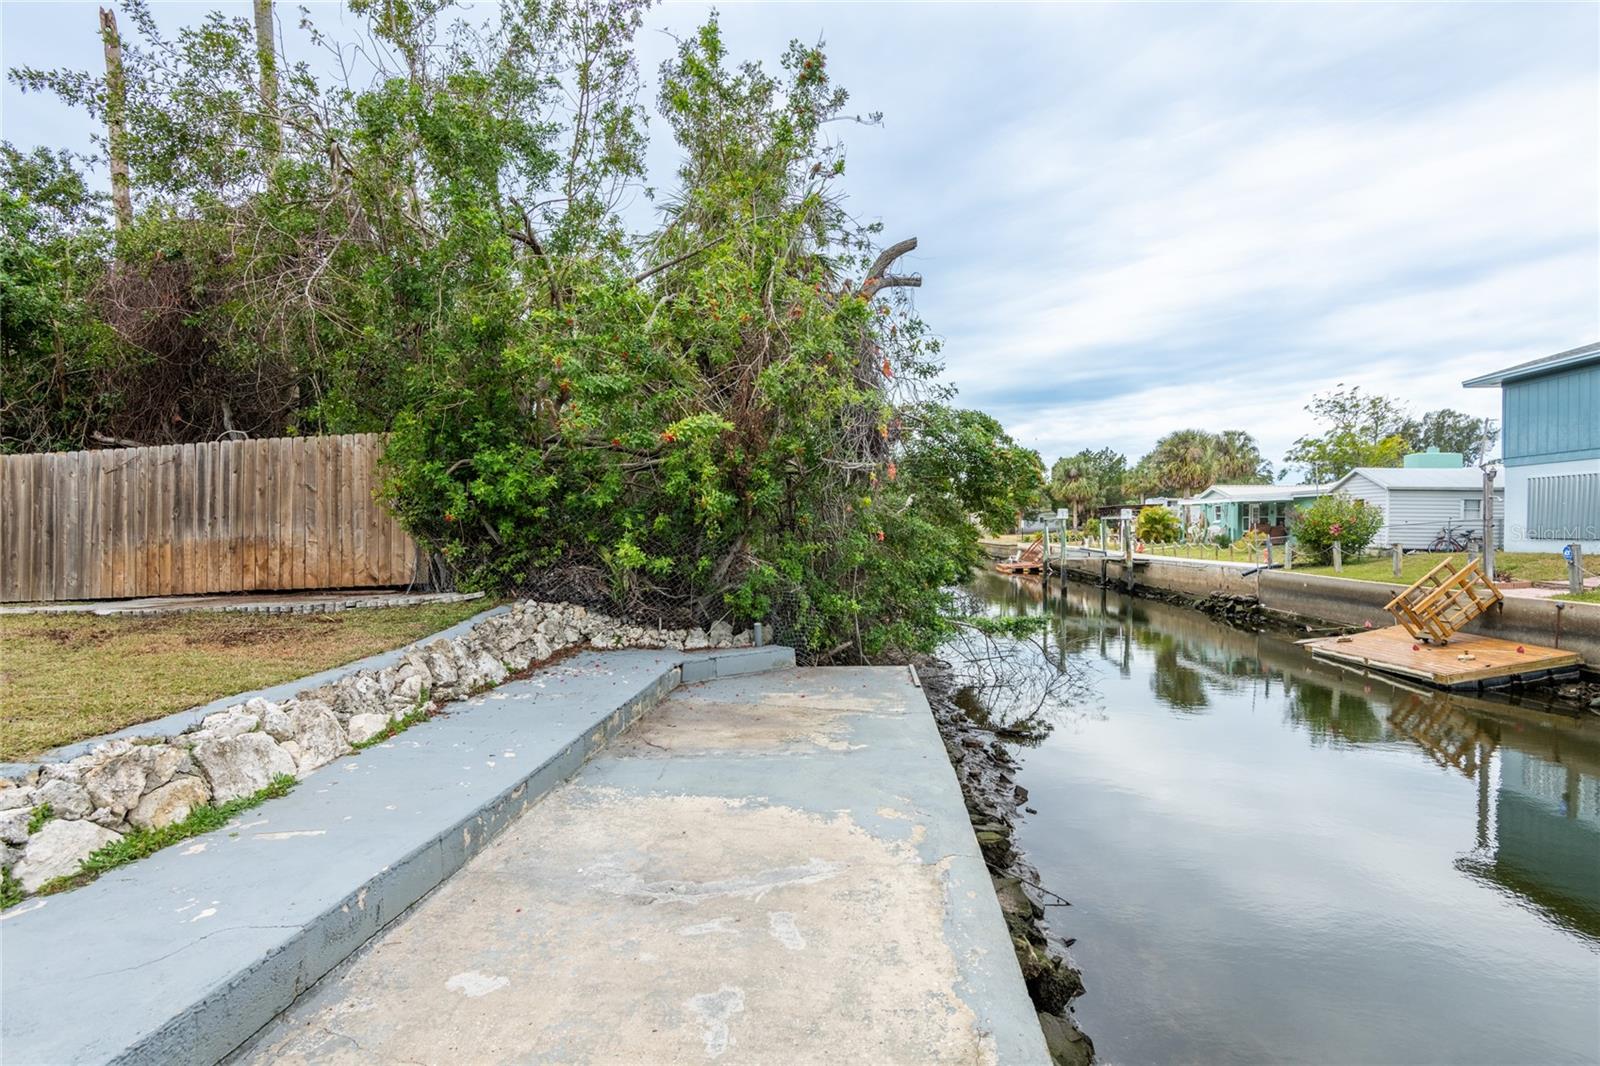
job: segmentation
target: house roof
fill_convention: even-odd
[[[1386,489],[1437,490],[1463,490],[1482,489],[1483,473],[1477,467],[1449,468],[1358,467],[1326,488],[1328,492],[1337,491],[1353,477],[1360,475]]]
[[[1197,496],[1186,498],[1180,502],[1190,503],[1208,500],[1226,500],[1242,502],[1260,502],[1288,500],[1298,497],[1323,494],[1327,490],[1327,486],[1264,484],[1234,485],[1217,484],[1209,487]]]
[[[1495,387],[1507,382],[1549,373],[1592,362],[1600,362],[1600,342],[1595,342],[1512,366],[1504,369],[1464,381],[1462,386],[1470,388]]]

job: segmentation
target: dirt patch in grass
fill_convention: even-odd
[[[234,694],[288,681],[411,642],[487,609],[493,603],[481,601],[351,610],[327,614],[270,616],[212,613],[141,618],[47,615],[0,615],[0,761],[20,761],[49,748],[109,732]]]

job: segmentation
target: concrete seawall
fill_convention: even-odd
[[[1395,621],[1383,608],[1405,585],[1362,581],[1277,569],[1256,571],[1198,560],[1140,559],[1132,568],[1133,589],[1154,589],[1198,598],[1213,593],[1251,597],[1273,612],[1346,626],[1389,626]],[[1507,597],[1500,608],[1466,626],[1467,631],[1503,639],[1574,651],[1583,656],[1589,669],[1600,669],[1600,607],[1580,603]],[[1100,581],[1100,560],[1068,560],[1067,575],[1075,580]],[[1119,587],[1126,587],[1124,563],[1114,558],[1105,562],[1107,581]]]

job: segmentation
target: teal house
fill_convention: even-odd
[[[1465,387],[1502,389],[1502,453],[1505,493],[1504,546],[1508,551],[1553,552],[1570,543],[1580,543],[1585,553],[1600,553],[1600,343],[1592,343],[1464,381]]]
[[[1209,539],[1223,534],[1235,541],[1249,532],[1260,532],[1279,538],[1286,536],[1290,510],[1297,505],[1304,507],[1326,491],[1325,486],[1264,484],[1236,485],[1218,484],[1193,497],[1179,501],[1180,518],[1190,539]]]

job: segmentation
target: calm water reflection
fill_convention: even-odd
[[[1109,1063],[1292,1061],[1327,1063],[1454,1062],[1535,1063],[1600,1061],[1600,720],[1578,722],[1541,712],[1409,690],[1317,664],[1290,642],[1222,627],[1193,612],[1074,585],[1045,597],[1039,583],[984,574],[974,589],[999,611],[1052,613],[1048,655],[1093,664],[1094,703],[1062,714],[1052,735],[1024,756],[1021,780],[1033,795],[1020,839],[1049,884],[1076,904],[1051,916],[1084,970],[1089,993],[1077,1003],[1079,1018]]]

